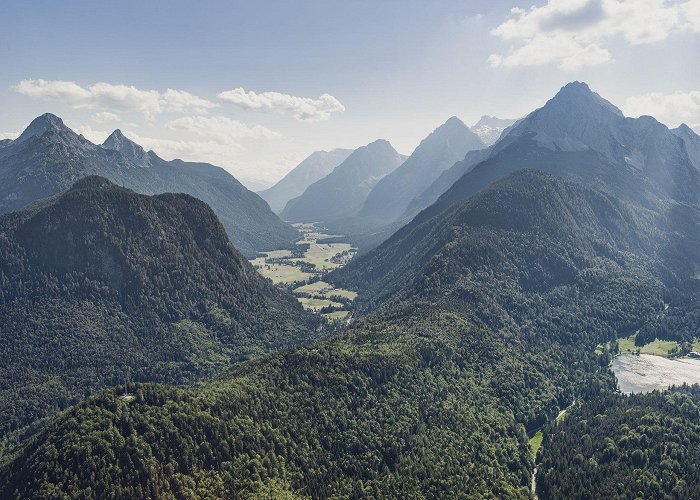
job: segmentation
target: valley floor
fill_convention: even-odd
[[[281,250],[266,252],[250,262],[264,276],[271,279],[276,285],[292,290],[304,308],[320,314],[329,322],[349,321],[350,317],[349,305],[358,297],[356,292],[335,287],[321,280],[325,274],[347,264],[357,252],[349,243],[341,242],[342,236],[322,233],[314,223],[300,223],[293,225],[305,235],[303,239],[297,242],[298,250]]]

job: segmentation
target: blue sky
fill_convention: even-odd
[[[0,18],[0,48],[4,57],[0,79],[0,135],[10,137],[22,130],[34,116],[50,110],[91,140],[100,141],[115,127],[165,157],[208,161],[221,165],[253,187],[276,180],[313,150],[360,146],[380,137],[388,139],[401,153],[409,153],[425,135],[454,114],[471,126],[483,114],[516,118],[541,105],[569,80],[582,80],[631,115],[652,114],[672,127],[681,122],[700,124],[700,0],[625,0],[433,1],[196,1],[4,1]]]

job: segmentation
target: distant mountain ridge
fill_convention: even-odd
[[[18,138],[2,147],[0,153],[0,213],[18,209],[36,200],[57,194],[70,187],[76,180],[89,175],[101,175],[116,183],[144,194],[157,194],[167,192],[182,192],[190,194],[208,203],[218,215],[234,244],[246,256],[253,257],[258,251],[290,247],[299,237],[299,233],[276,216],[259,196],[250,191],[223,169],[206,163],[185,162],[180,160],[166,161],[160,158],[152,151],[148,152],[127,138],[118,130],[111,134],[102,146],[96,145],[71,130],[56,115],[46,114],[35,119]]]
[[[273,186],[258,193],[270,206],[276,213],[281,213],[288,201],[301,195],[307,187],[329,174],[351,154],[353,150],[345,149],[336,149],[329,151],[317,151],[311,154]]]
[[[470,155],[450,170],[466,169],[465,173],[436,201],[375,249],[351,262],[345,269],[336,272],[340,285],[361,287],[369,301],[372,296],[367,290],[372,287],[382,288],[382,279],[401,282],[425,264],[425,255],[429,255],[435,239],[427,236],[446,214],[498,181],[523,170],[536,169],[586,185],[612,195],[664,220],[669,226],[689,224],[697,217],[693,210],[677,210],[676,216],[669,218],[668,207],[677,204],[695,206],[700,198],[700,165],[694,162],[700,138],[687,127],[680,127],[672,131],[651,117],[625,118],[619,109],[593,92],[584,83],[572,82],[564,87],[541,108],[530,113],[490,148]],[[353,274],[371,276],[370,281],[363,283],[344,278]],[[678,247],[693,246],[689,243],[677,241]],[[405,263],[410,256],[415,256],[410,265]]]
[[[592,91],[585,83],[573,82],[564,87],[541,108],[530,113],[489,149],[487,156],[471,163],[466,160],[460,166],[467,171],[432,205],[420,215],[421,220],[435,215],[455,202],[471,196],[491,183],[515,171],[527,168],[536,168],[558,175],[572,178],[610,191],[623,199],[652,203],[664,198],[694,203],[700,200],[700,164],[696,164],[694,149],[696,135],[683,129],[686,139],[682,138],[652,117],[626,118],[619,109]]]
[[[451,117],[424,139],[403,164],[380,180],[368,195],[358,215],[390,222],[399,217],[406,209],[411,201],[422,192],[445,170],[464,157],[470,151],[482,149],[485,145],[458,117]]]
[[[386,175],[393,171],[406,159],[397,152],[388,141],[380,139],[355,150],[327,176],[310,185],[302,195],[289,201],[280,215],[282,219],[294,222],[307,222],[331,220],[354,216],[358,213],[373,187]]]

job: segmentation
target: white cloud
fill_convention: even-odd
[[[92,120],[97,123],[103,124],[104,123],[114,122],[119,120],[119,116],[117,114],[109,112],[99,112],[92,115]]]
[[[666,93],[653,92],[627,98],[622,105],[622,110],[626,115],[635,117],[643,115],[651,115],[669,126],[674,127],[684,122],[692,126],[700,124],[700,91],[678,92]]]
[[[181,90],[167,89],[164,93],[156,90],[142,90],[132,86],[111,84],[102,82],[94,84],[88,87],[82,87],[74,82],[53,80],[29,79],[18,83],[14,88],[19,93],[36,98],[61,101],[75,108],[98,109],[116,111],[139,112],[150,118],[157,114],[165,112],[184,112],[189,111],[204,112],[219,105],[212,102]]]
[[[662,41],[674,32],[689,31],[700,32],[700,0],[681,0],[673,3],[663,0],[548,0],[544,6],[533,6],[529,9],[512,8],[508,20],[492,30],[491,34],[513,44],[507,54],[492,54],[488,61],[493,67],[540,66],[546,64],[556,64],[563,70],[576,70],[583,67],[599,65],[612,60],[612,55],[606,46],[614,37],[621,37],[630,45],[650,44]]]
[[[218,97],[224,101],[231,102],[247,109],[261,109],[290,114],[299,121],[324,121],[330,119],[332,113],[345,111],[345,107],[340,101],[330,94],[324,94],[316,99],[301,97],[275,92],[264,92],[259,94],[252,91],[246,91],[242,88],[235,89],[219,93]]]
[[[609,61],[611,57],[609,51],[595,44],[582,45],[568,37],[560,35],[548,36],[538,36],[534,37],[526,44],[518,48],[505,57],[498,54],[492,54],[488,60],[492,67],[540,66],[556,60],[560,68],[566,70],[577,70],[584,67],[597,65]]]
[[[6,139],[10,139],[13,140],[17,138],[20,134],[21,133],[15,132],[0,132],[0,140]]]
[[[272,139],[281,138],[280,134],[260,125],[249,125],[233,119],[223,116],[186,116],[169,122],[164,126],[171,130],[180,130],[194,133],[199,136],[211,139],[221,143],[226,143],[236,139]]]
[[[83,125],[75,127],[69,127],[77,133],[82,135],[91,142],[95,144],[101,144],[109,136],[110,132],[105,131],[101,130],[94,130],[91,126],[87,125]]]
[[[250,141],[278,139],[283,135],[260,125],[250,125],[222,116],[187,116],[166,122],[165,128],[175,132],[191,134],[185,138],[159,138],[143,136],[131,130],[127,131],[125,135],[148,150],[152,149],[160,156],[168,160],[177,158],[190,161],[202,161],[229,168],[236,175],[245,174],[249,176],[259,174],[260,166],[244,165],[239,162],[247,149],[241,142],[246,144]]]
[[[219,165],[230,166],[232,158],[245,150],[244,146],[232,141],[226,143],[210,140],[181,140],[149,137],[140,135],[132,131],[126,131],[126,136],[146,149],[155,151],[158,155],[168,160],[177,158],[192,161],[203,161]]]

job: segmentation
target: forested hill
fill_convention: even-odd
[[[104,392],[53,420],[1,470],[2,496],[51,496],[62,490],[84,497],[119,496],[243,496],[247,495],[333,497],[456,497],[467,492],[475,497],[528,498],[533,461],[525,432],[542,425],[574,400],[614,388],[614,380],[601,370],[611,358],[594,353],[596,345],[638,328],[662,309],[663,282],[657,275],[656,253],[664,238],[647,240],[649,222],[615,199],[591,189],[538,172],[522,172],[494,186],[434,223],[441,238],[430,248],[429,238],[415,240],[426,260],[408,283],[383,282],[396,290],[385,305],[331,338],[311,347],[280,352],[239,365],[226,377],[205,387],[184,391],[155,386],[129,386],[136,399],[130,402],[119,399],[120,388]]]
[[[246,356],[303,342],[314,334],[319,321],[303,311],[297,301],[262,278],[231,244],[222,226],[208,205],[186,194],[165,194],[149,197],[114,185],[102,177],[86,177],[63,194],[22,210],[0,216],[0,355],[4,361],[0,367],[0,434],[75,402],[94,391],[126,379],[181,383],[204,378]]]
[[[670,391],[628,396],[607,393],[581,406],[562,422],[548,429],[543,445],[546,450],[537,477],[539,498],[546,499],[674,498],[685,499],[700,499],[700,386],[676,388]]]
[[[625,261],[629,265],[641,258],[649,269],[662,260],[672,275],[689,277],[700,256],[691,242],[698,240],[690,224],[679,232],[674,225],[668,225],[669,236],[663,228],[668,221],[659,214],[634,208],[610,195],[539,171],[525,170],[511,175],[471,198],[456,204],[441,214],[425,222],[413,221],[372,252],[358,257],[345,268],[334,272],[327,279],[346,287],[362,290],[359,306],[370,310],[395,297],[436,297],[448,293],[459,293],[466,283],[477,285],[482,276],[498,275],[514,285],[538,288],[546,285],[573,283],[578,279],[577,266],[592,264],[602,255],[620,264]],[[700,220],[698,210],[689,208],[686,213],[679,210],[673,214],[679,227],[685,221]],[[481,295],[477,287],[471,293]]]
[[[253,257],[259,251],[290,247],[299,237],[299,233],[276,216],[264,200],[246,188],[225,170],[209,164],[186,162],[179,160],[165,161],[151,151],[147,152],[117,130],[100,146],[92,143],[69,128],[56,116],[47,113],[35,119],[16,140],[10,142],[0,149],[0,213],[19,209],[34,201],[63,192],[77,180],[90,175],[99,175],[142,194],[158,194],[167,192],[186,193],[199,198],[211,206],[224,226],[232,242],[246,257]]]

